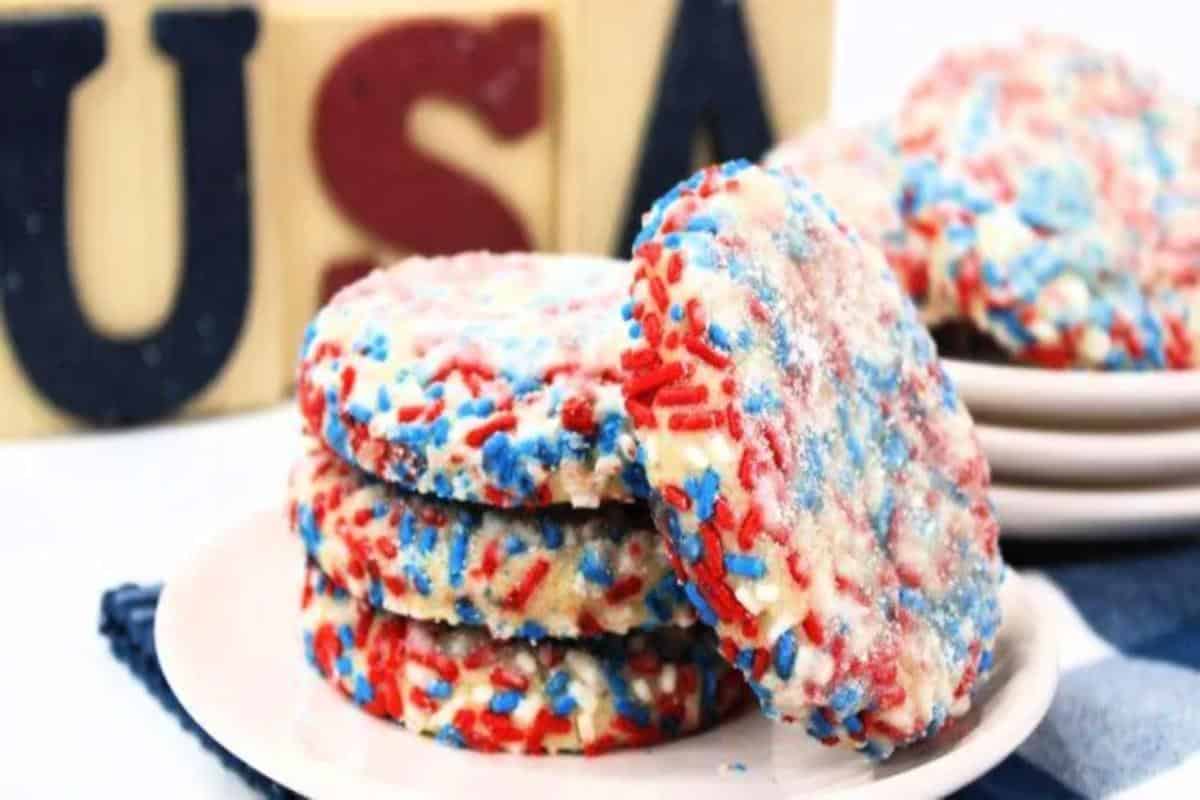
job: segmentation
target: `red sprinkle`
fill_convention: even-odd
[[[484,424],[468,432],[465,438],[466,443],[473,448],[478,448],[489,438],[497,432],[513,430],[517,425],[517,417],[512,414],[502,414],[495,417]]]
[[[690,496],[683,490],[677,486],[668,484],[663,488],[663,496],[665,501],[680,511],[687,511],[691,508],[692,502]]]
[[[525,605],[549,572],[550,568],[549,559],[539,558],[527,571],[519,584],[510,591],[503,601],[504,608],[519,611],[523,609]]]
[[[819,647],[823,645],[825,640],[825,632],[822,623],[811,609],[806,615],[802,622],[802,627],[810,641],[815,645]]]
[[[572,396],[565,400],[562,407],[561,417],[564,428],[587,435],[593,433],[596,428],[592,404],[589,399],[578,396]]]
[[[681,362],[676,361],[665,364],[659,367],[632,377],[626,381],[623,387],[623,392],[627,398],[639,397],[647,393],[651,393],[663,386],[681,378],[684,374],[684,368]]]
[[[729,358],[714,349],[696,335],[688,334],[683,339],[685,348],[691,353],[715,368],[724,369],[729,363]]]
[[[708,389],[705,385],[664,386],[655,396],[655,404],[661,406],[680,406],[700,404],[706,401],[708,397]]]

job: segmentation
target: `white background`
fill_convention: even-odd
[[[120,582],[161,580],[193,548],[254,510],[280,505],[287,467],[294,447],[294,426],[288,413],[276,411],[221,421],[0,446],[0,555],[9,572],[0,583],[0,599],[6,608],[0,650],[0,797],[155,796],[193,798],[249,796],[247,790],[196,744],[108,654],[95,626],[101,590]],[[842,3],[837,38],[834,114],[844,120],[864,119],[887,110],[908,83],[944,46],[1009,36],[1028,26],[1067,32],[1126,51],[1135,61],[1161,70],[1174,87],[1200,98],[1200,64],[1194,15],[1186,2],[1069,2],[1062,0],[945,3],[912,1]]]

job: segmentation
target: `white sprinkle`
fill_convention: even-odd
[[[695,446],[689,446],[684,449],[683,454],[688,463],[693,467],[699,469],[706,467],[709,463],[705,456],[704,452],[699,448]]]
[[[590,689],[580,684],[576,683],[571,685],[570,690],[570,694],[584,711],[592,711],[596,708],[598,701],[596,693]]]
[[[599,671],[590,657],[575,651],[566,653],[565,660],[567,665],[580,681],[585,685],[592,688],[599,687],[601,677]]]
[[[756,592],[758,598],[764,605],[772,605],[779,597],[779,590],[778,585],[770,582],[758,582]]]
[[[516,657],[516,666],[522,672],[527,675],[534,675],[537,671],[537,665],[536,661],[532,655],[526,652],[519,652]]]
[[[649,703],[653,697],[651,689],[647,681],[643,678],[639,677],[630,684],[633,692],[642,702]]]
[[[512,713],[513,718],[520,726],[529,726],[533,721],[537,713],[542,708],[542,703],[539,699],[527,695]]]
[[[493,695],[493,690],[487,686],[478,686],[473,689],[471,695],[472,699],[475,704],[482,705],[489,703]]]
[[[659,688],[665,693],[674,693],[676,686],[676,677],[677,679],[676,667],[672,664],[668,664],[663,667],[659,677]]]

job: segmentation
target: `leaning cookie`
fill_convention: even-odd
[[[561,502],[588,508],[609,500],[622,501],[645,492],[642,477],[633,462],[634,443],[628,433],[619,391],[619,328],[615,316],[630,278],[628,263],[595,258],[525,254],[468,253],[446,258],[411,258],[374,273],[338,293],[311,323],[302,348],[298,398],[309,430],[351,464],[406,489],[443,498],[501,507],[540,506]]]
[[[998,588],[1004,571],[997,547],[998,529],[988,498],[989,474],[968,413],[939,363],[933,344],[880,253],[843,225],[805,181],[742,163],[729,163],[696,174],[655,203],[635,246],[627,363],[635,364],[624,385],[663,534],[671,545],[688,596],[721,637],[721,652],[747,676],[768,716],[801,724],[823,742],[847,744],[877,757],[926,736],[969,709],[973,689],[990,668],[999,619]]]
[[[307,570],[302,603],[304,642],[308,661],[327,679],[367,712],[399,722],[411,731],[431,735],[444,744],[487,752],[540,753],[581,752],[594,756],[617,748],[644,747],[709,728],[738,709],[747,695],[743,681],[715,653],[707,631],[668,628],[655,632],[574,642],[550,640],[537,644],[493,639],[482,629],[416,621],[381,611],[351,597],[310,564]]]
[[[904,156],[896,139],[895,124],[892,120],[881,120],[868,125],[853,127],[839,127],[826,123],[812,128],[777,145],[763,160],[764,166],[807,180],[826,197],[832,209],[867,241],[881,250],[900,279],[901,285],[919,307],[923,307],[928,293],[928,240],[920,231],[908,229],[901,215],[901,189],[904,172]],[[935,324],[941,320],[927,318],[926,323]]]
[[[318,566],[356,597],[367,599],[376,607],[417,619],[483,626],[499,638],[580,637],[668,625],[687,626],[696,621],[644,506],[608,506],[599,510],[548,509],[535,511],[506,511],[439,500],[406,493],[352,469],[318,443],[308,439],[305,453],[293,468],[289,484],[291,525]]]

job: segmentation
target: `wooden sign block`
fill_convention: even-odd
[[[656,197],[704,163],[741,157],[757,160],[778,134],[792,134],[825,114],[829,101],[832,42],[833,0],[643,0],[635,3],[563,0],[561,7],[564,65],[559,170],[558,246],[561,250],[629,255],[629,244],[640,228],[640,217]]]
[[[262,20],[254,6],[176,4],[143,0],[89,0],[85,2],[2,3],[0,15],[0,189],[0,437],[57,431],[78,425],[141,423],[180,413],[199,414],[259,405],[282,398],[290,359],[283,356],[280,339],[283,311],[282,274],[274,245],[270,183],[260,180],[271,139],[260,40]]]
[[[304,327],[326,296],[379,261],[413,253],[428,254],[483,248],[495,250],[548,249],[553,243],[555,173],[554,120],[548,98],[554,73],[552,60],[555,22],[551,0],[470,0],[326,3],[282,1],[270,5],[272,31],[288,45],[274,64],[279,100],[278,137],[271,156],[286,165],[280,179],[289,305],[284,348],[297,352]]]

